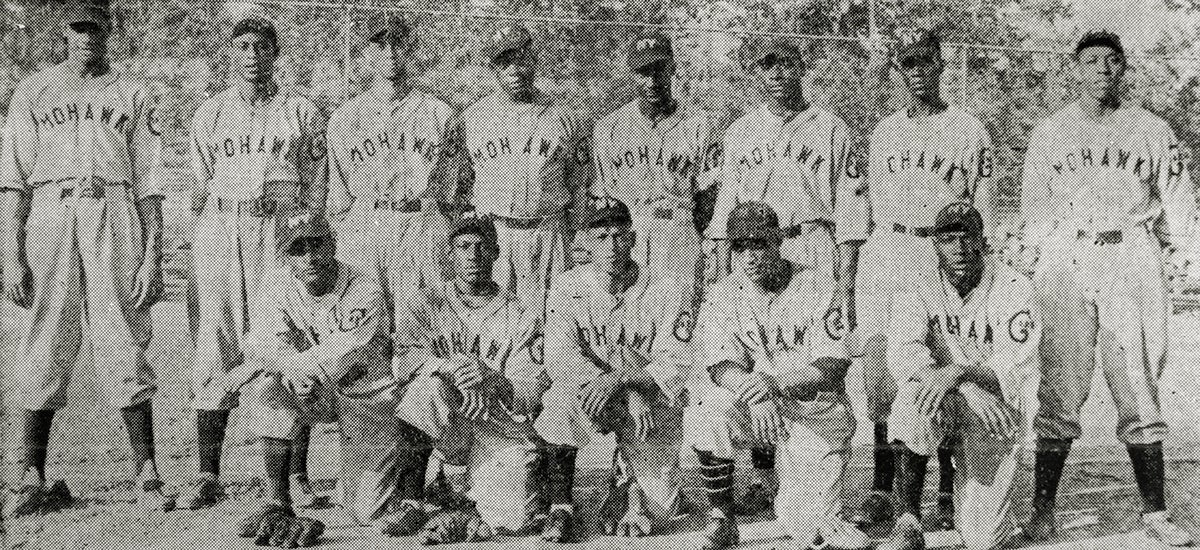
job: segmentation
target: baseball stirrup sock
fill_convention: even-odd
[[[291,461],[291,441],[282,439],[262,437],[264,457],[264,467],[269,498],[278,502],[290,504],[290,474],[289,470]]]
[[[1033,503],[1035,507],[1043,509],[1054,505],[1059,484],[1072,443],[1071,439],[1038,439],[1035,460],[1035,494]]]
[[[140,475],[142,466],[147,462],[154,459],[154,440],[152,407],[151,402],[148,400],[140,404],[122,409],[122,416],[127,429],[134,461],[134,468],[135,476]]]
[[[713,453],[705,451],[696,451],[700,464],[701,475],[708,498],[712,507],[729,516],[732,512],[733,502],[733,486],[735,467],[735,462],[730,459],[716,457]]]
[[[396,456],[396,468],[399,473],[396,480],[396,488],[401,499],[420,501],[424,499],[425,487],[425,476],[428,464],[433,448],[429,437],[418,429],[401,422],[397,425]]]
[[[1128,445],[1127,448],[1135,476],[1143,501],[1145,513],[1151,513],[1166,510],[1164,488],[1165,465],[1162,442],[1145,445]]]
[[[893,492],[895,471],[894,458],[887,436],[888,424],[882,422],[874,424],[874,465],[872,489],[879,492],[889,493]]]
[[[312,426],[301,426],[292,441],[292,449],[290,469],[291,476],[301,475],[307,477],[308,472],[307,463],[311,438]]]
[[[955,471],[954,456],[955,448],[958,444],[957,440],[948,437],[938,449],[939,473],[939,493],[949,494],[953,492]]]
[[[897,472],[897,489],[900,493],[900,499],[905,512],[910,513],[917,517],[921,517],[921,499],[923,494],[928,461],[928,457],[916,454],[900,442],[896,442]]]
[[[51,433],[52,421],[55,414],[55,410],[25,410],[23,414],[23,438],[25,469],[32,468],[40,480],[44,481],[47,457],[47,449]]]
[[[198,470],[200,474],[210,474],[215,477],[219,476],[221,453],[230,411],[213,411],[199,410],[197,417]]]
[[[546,469],[548,490],[548,495],[551,505],[571,505],[573,501],[573,489],[575,477],[575,464],[577,449],[564,446],[554,446],[548,449]]]

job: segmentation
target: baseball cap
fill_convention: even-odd
[[[494,222],[489,218],[480,214],[475,211],[467,211],[452,221],[448,238],[451,242],[455,237],[465,234],[472,234],[479,235],[485,241],[493,244],[497,242],[497,235]]]
[[[728,218],[726,236],[729,242],[747,240],[762,240],[775,241],[781,239],[781,231],[779,219],[775,211],[767,204],[755,201],[740,203],[730,214]]]
[[[950,232],[966,232],[972,234],[983,234],[983,222],[981,214],[971,204],[956,202],[946,206],[937,214],[934,225],[934,233],[938,234]]]
[[[629,208],[622,202],[614,198],[606,196],[590,197],[580,219],[580,227],[584,229],[615,226],[632,225],[632,220]]]
[[[81,23],[92,23],[106,30],[111,30],[112,26],[111,17],[109,13],[105,7],[91,3],[85,2],[71,2],[64,7],[62,13],[62,24],[65,26]]]
[[[657,62],[673,59],[673,52],[670,38],[663,34],[655,31],[648,31],[639,34],[633,43],[628,55],[627,62],[630,69],[635,71]]]
[[[757,64],[771,56],[795,58],[803,58],[803,54],[800,48],[793,44],[780,38],[769,37],[756,39],[747,43],[743,57],[743,62],[746,66]]]
[[[377,12],[368,19],[362,27],[362,32],[365,39],[371,42],[385,43],[385,41],[398,42],[405,42],[411,39],[413,34],[412,28],[400,15],[393,12]]]
[[[259,35],[278,47],[278,34],[274,24],[266,19],[259,17],[248,17],[240,20],[235,24],[230,35],[231,40],[245,34],[253,33]]]
[[[493,61],[503,53],[525,47],[532,43],[532,36],[524,26],[516,23],[508,23],[498,28],[488,39],[483,48],[483,53],[489,61]]]
[[[276,227],[276,242],[278,251],[285,253],[299,239],[333,237],[333,232],[331,226],[324,216],[311,213],[303,213],[291,216],[279,218]]]
[[[1111,48],[1120,54],[1124,55],[1124,50],[1119,36],[1107,30],[1094,30],[1085,33],[1077,43],[1075,50],[1076,55],[1086,48],[1096,46],[1106,46]]]
[[[894,50],[894,56],[897,60],[901,60],[912,53],[923,48],[929,48],[939,52],[941,51],[941,44],[939,36],[931,30],[924,28],[907,27],[896,30],[896,35],[897,43]]]

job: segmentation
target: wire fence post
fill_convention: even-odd
[[[969,47],[964,44],[960,49],[960,57],[959,70],[960,74],[959,91],[959,105],[965,107],[967,103],[968,92],[967,88],[968,84],[968,65]]]

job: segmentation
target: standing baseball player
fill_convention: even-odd
[[[410,26],[396,14],[381,11],[363,25],[366,42],[361,52],[375,73],[371,88],[346,102],[331,115],[328,128],[329,166],[329,195],[327,209],[332,218],[339,221],[339,250],[344,260],[377,275],[389,297],[403,294],[405,286],[437,286],[450,275],[443,251],[448,222],[441,211],[453,190],[446,179],[436,176],[445,152],[454,151],[444,145],[452,115],[451,106],[427,93],[413,88],[409,65],[417,41]]]
[[[551,507],[541,538],[551,542],[572,542],[576,536],[576,513],[573,495],[576,453],[598,434],[615,433],[621,481],[613,486],[600,512],[605,533],[637,537],[652,534],[655,524],[673,516],[681,500],[677,447],[682,435],[682,400],[691,358],[690,345],[694,323],[688,283],[672,278],[654,279],[631,255],[636,239],[628,206],[614,199],[603,197],[591,199],[580,217],[579,236],[589,249],[592,261],[555,277],[547,304],[546,337],[547,370],[552,383],[544,398],[545,409],[534,424],[549,447],[545,479]]]
[[[279,537],[272,544],[279,545],[289,531],[299,531],[299,538],[315,529],[313,521],[295,517],[290,489],[293,446],[291,439],[316,423],[338,423],[342,436],[341,502],[360,525],[375,524],[386,529],[395,515],[388,508],[400,490],[397,465],[412,453],[409,435],[394,417],[395,398],[389,351],[389,315],[381,287],[374,277],[336,259],[336,242],[328,222],[320,214],[304,213],[278,218],[273,238],[287,267],[269,272],[262,295],[255,304],[261,311],[261,320],[246,338],[246,361],[221,377],[221,389],[231,394],[241,394],[248,425],[262,439],[267,501],[242,526],[242,537]]]
[[[781,219],[783,240],[781,248],[784,258],[797,266],[820,269],[837,281],[838,302],[843,311],[853,313],[852,289],[858,247],[867,236],[867,210],[859,163],[850,150],[845,123],[826,110],[809,104],[803,93],[804,59],[799,47],[776,39],[749,42],[743,53],[743,63],[767,98],[763,105],[735,121],[725,133],[721,182],[712,219],[707,229],[711,257],[719,266],[715,272],[722,275],[729,272],[730,252],[725,231],[730,212],[740,203],[758,200],[770,206]],[[738,499],[747,513],[768,505],[777,482],[769,449],[751,452],[756,474],[747,497]]]
[[[24,78],[16,89],[9,107],[6,147],[0,153],[0,212],[3,217],[4,295],[16,305],[30,311],[12,376],[21,412],[24,469],[20,485],[8,496],[5,517],[46,512],[70,504],[71,495],[63,481],[47,488],[46,459],[54,413],[65,405],[70,376],[77,364],[82,338],[88,337],[97,371],[96,385],[109,403],[121,409],[133,451],[133,470],[139,502],[154,508],[169,509],[173,502],[163,497],[154,452],[151,399],[156,391],[155,376],[144,355],[151,336],[150,307],[160,298],[163,288],[161,272],[162,193],[160,187],[161,141],[155,124],[154,105],[144,84],[117,73],[108,63],[106,45],[113,24],[107,11],[94,5],[70,4],[62,11],[61,32],[67,44],[67,61]]]
[[[721,145],[717,118],[714,114],[682,105],[672,94],[672,82],[676,66],[670,38],[658,32],[643,32],[636,37],[626,58],[637,85],[638,97],[597,122],[593,133],[592,148],[596,179],[592,187],[592,195],[613,197],[629,206],[638,240],[632,256],[654,277],[667,276],[699,282],[700,229],[707,221],[696,216],[697,208],[704,210],[703,201],[717,191]]]
[[[253,329],[259,311],[252,306],[261,294],[264,274],[281,265],[273,237],[277,217],[324,205],[325,118],[310,100],[279,88],[273,77],[274,63],[280,53],[276,27],[266,19],[251,17],[235,23],[228,44],[233,86],[202,103],[193,118],[190,130],[192,163],[197,183],[193,196],[193,209],[198,215],[192,251],[197,290],[197,328],[192,387],[193,405],[197,412],[199,474],[180,500],[181,508],[209,507],[220,497],[219,462],[229,412],[237,403],[236,394],[227,393],[221,384],[224,374],[244,361],[245,336]],[[303,472],[306,452],[297,452],[296,471]],[[302,451],[307,438],[302,435],[295,440]]]
[[[920,504],[928,459],[952,434],[959,442],[954,448],[956,462],[956,525],[968,550],[987,550],[1004,547],[1015,535],[1033,489],[1029,470],[1020,459],[1038,407],[1040,321],[1033,305],[1032,281],[987,253],[984,221],[979,212],[967,203],[952,203],[937,214],[932,235],[940,267],[937,277],[919,283],[896,295],[889,331],[888,366],[899,386],[889,417],[889,439],[897,446],[897,473],[902,515],[884,549],[923,548]]]
[[[839,518],[842,485],[855,423],[844,388],[849,359],[843,339],[845,330],[834,280],[823,268],[806,267],[783,258],[779,249],[784,240],[778,217],[768,204],[746,201],[729,213],[725,234],[733,254],[734,272],[711,288],[700,313],[698,333],[700,350],[697,376],[707,381],[685,413],[685,442],[698,454],[704,484],[712,507],[703,547],[707,550],[727,549],[738,544],[738,528],[732,507],[735,450],[748,447],[777,450],[781,485],[774,506],[776,516],[799,549],[819,541],[840,548],[867,547],[867,536]]]
[[[569,212],[591,181],[587,134],[576,116],[568,107],[555,103],[534,86],[537,58],[529,31],[519,24],[506,24],[489,37],[482,53],[497,80],[499,90],[467,108],[461,115],[462,159],[471,166],[463,171],[472,178],[459,190],[481,214],[495,217],[501,256],[495,266],[495,281],[515,291],[528,308],[543,309],[550,277],[566,269],[567,247],[571,241]]]
[[[417,290],[401,303],[397,313],[396,360],[397,378],[404,387],[395,415],[433,441],[443,462],[466,465],[470,489],[467,496],[474,501],[484,532],[477,528],[475,538],[485,538],[490,530],[527,531],[535,512],[530,469],[538,441],[531,420],[540,407],[542,362],[540,311],[526,312],[514,292],[492,281],[492,265],[499,255],[495,223],[471,211],[452,223],[449,237],[442,245],[452,259],[455,277],[435,287]],[[426,513],[415,498],[401,505],[408,518],[406,532],[420,528]],[[427,535],[445,530],[447,517],[439,513],[428,520]],[[425,479],[425,461],[419,461],[410,469],[418,484]],[[457,540],[447,532],[438,543],[460,542],[474,537]]]
[[[961,200],[975,205],[984,219],[985,232],[993,230],[992,147],[988,131],[977,118],[958,107],[947,104],[940,95],[940,79],[944,67],[938,35],[922,28],[898,32],[898,43],[890,64],[901,76],[910,98],[907,106],[879,122],[870,139],[868,169],[872,232],[862,248],[856,291],[857,340],[863,347],[865,384],[867,391],[867,415],[874,424],[875,462],[873,489],[857,514],[856,523],[883,523],[893,518],[892,494],[894,477],[893,454],[887,439],[889,408],[898,388],[886,364],[887,328],[895,293],[905,291],[912,283],[935,278],[937,262],[930,240],[933,222],[941,207]],[[939,487],[939,522],[944,529],[953,529],[953,436],[939,453],[941,480]]]
[[[1072,441],[1080,435],[1080,410],[1088,394],[1097,359],[1106,377],[1118,415],[1117,436],[1127,447],[1144,504],[1143,522],[1148,535],[1170,545],[1188,545],[1192,537],[1172,522],[1164,501],[1164,462],[1162,444],[1168,430],[1160,410],[1158,383],[1166,364],[1169,305],[1162,263],[1163,250],[1190,241],[1196,206],[1184,151],[1168,124],[1145,110],[1122,101],[1120,91],[1127,64],[1119,37],[1105,31],[1085,34],[1076,46],[1073,64],[1081,84],[1081,98],[1050,116],[1032,134],[1025,161],[1021,199],[1025,246],[1031,250],[1037,299],[1045,325],[1041,350],[1044,366],[1040,399],[1042,405],[1035,424],[1038,436],[1034,512],[1028,532],[1035,541],[1045,539],[1055,532],[1054,505],[1057,487]]]

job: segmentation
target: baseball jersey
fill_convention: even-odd
[[[477,358],[491,369],[510,377],[536,378],[540,372],[529,372],[531,368],[539,370],[542,360],[540,318],[526,313],[514,292],[503,289],[482,307],[474,308],[467,305],[451,280],[437,286],[413,291],[411,297],[398,306],[395,339],[398,351],[416,352],[416,359],[408,363],[414,372],[421,367],[420,356],[444,358],[457,354]]]
[[[720,172],[721,144],[715,114],[681,105],[667,118],[653,122],[643,114],[638,101],[632,101],[598,121],[593,131],[592,152],[596,178],[591,189],[593,195],[612,197],[627,205],[634,216],[649,216],[653,208],[683,208],[691,212],[695,193],[716,185]]]
[[[651,361],[645,369],[672,403],[682,395],[692,357],[691,347],[694,325],[692,305],[685,293],[689,286],[669,276],[652,281],[643,267],[636,282],[620,296],[612,294],[593,264],[585,264],[556,276],[552,281],[547,308],[546,343],[547,371],[553,381],[583,384],[599,376],[621,347],[628,347]]]
[[[325,139],[325,117],[309,99],[281,89],[264,104],[252,105],[243,99],[238,89],[232,87],[203,102],[193,117],[190,131],[193,168],[201,193],[235,202],[263,197],[266,182],[290,182],[299,185],[297,198],[311,201],[324,199]]]
[[[707,238],[724,239],[728,214],[741,202],[762,201],[777,212],[782,226],[786,228],[806,222],[822,221],[834,224],[837,243],[865,239],[868,230],[866,201],[859,161],[851,151],[844,122],[824,109],[813,106],[785,120],[771,112],[765,104],[736,120],[725,133],[721,183],[712,220],[707,229]]]
[[[447,203],[450,198],[446,180],[432,176],[444,152],[452,150],[444,145],[453,111],[449,105],[427,93],[415,89],[399,100],[391,100],[393,86],[385,80],[346,102],[331,115],[327,132],[329,155],[329,213],[336,214],[344,212],[356,204],[364,203],[371,207],[379,200],[406,201],[423,198],[435,198]]]
[[[819,358],[849,359],[844,340],[845,329],[841,312],[834,302],[835,283],[831,276],[811,269],[794,268],[788,286],[778,293],[767,291],[747,278],[741,270],[736,270],[713,286],[701,308],[698,327],[700,338],[702,372],[723,362],[730,362],[741,366],[748,371],[759,372],[774,376],[806,367]]]
[[[978,286],[962,298],[940,270],[938,279],[924,280],[911,290],[897,296],[889,330],[888,367],[898,381],[908,380],[922,369],[952,365],[981,365],[994,373],[1006,400],[1017,404],[1028,379],[1039,375],[1038,351],[1041,329],[1037,308],[1032,307],[1033,292],[1031,279],[989,256]]]
[[[1191,234],[1196,204],[1183,148],[1166,121],[1139,107],[1122,106],[1100,124],[1086,116],[1076,102],[1049,116],[1032,134],[1025,160],[1021,196],[1021,215],[1026,224],[1026,241],[1036,246],[1056,228],[1063,229],[1073,238],[1077,231],[1097,232],[1126,229],[1145,224],[1163,239],[1175,243],[1186,242]]]
[[[576,115],[568,109],[541,97],[531,103],[515,103],[495,93],[468,107],[461,116],[463,146],[472,170],[471,201],[477,212],[513,218],[533,219],[560,213],[575,202],[575,194],[586,187],[590,177],[590,157],[587,137]]]
[[[134,199],[161,195],[161,143],[154,102],[141,82],[120,75],[114,70],[96,78],[85,78],[61,64],[36,73],[20,82],[10,100],[7,121],[9,136],[0,154],[0,189],[27,190],[69,178],[99,177],[110,182],[129,182]]]
[[[292,366],[306,370],[318,378],[338,381],[344,392],[348,387],[389,381],[391,373],[387,354],[389,346],[387,334],[389,323],[382,288],[375,279],[339,261],[337,280],[331,291],[322,296],[312,296],[303,284],[285,267],[270,279],[274,283],[264,292],[261,305],[266,322],[251,330],[247,348],[250,356],[256,360],[285,367]]]
[[[990,229],[996,226],[993,203],[995,194],[993,178],[994,162],[992,142],[986,127],[976,117],[956,106],[950,106],[940,113],[918,118],[909,117],[907,109],[902,109],[879,122],[870,138],[867,173],[871,215],[875,227],[890,231],[896,223],[912,229],[932,226],[939,211],[947,204],[966,201],[974,205],[983,217],[984,227]]]

